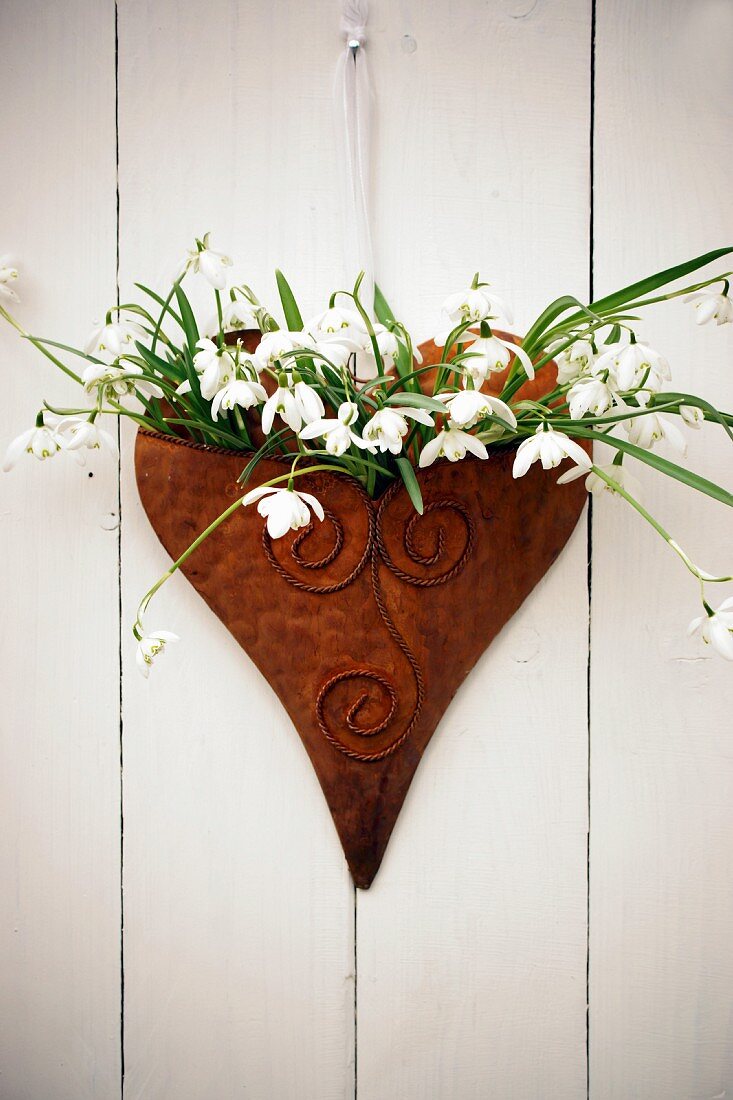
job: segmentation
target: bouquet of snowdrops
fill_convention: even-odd
[[[704,613],[689,626],[726,658],[733,660],[733,598],[713,610],[706,597],[707,585],[733,579],[711,575],[699,568],[641,503],[629,460],[638,461],[730,506],[733,494],[656,453],[655,445],[663,439],[684,456],[684,430],[712,420],[733,439],[733,417],[694,395],[671,391],[668,360],[637,337],[635,326],[641,309],[683,294],[693,305],[698,324],[733,322],[728,272],[662,294],[656,292],[733,252],[722,248],[649,277],[587,305],[566,294],[548,305],[521,340],[508,338],[498,326],[513,322],[507,304],[476,274],[468,288],[446,298],[435,343],[442,351],[437,364],[424,365],[411,335],[376,288],[373,305],[360,297],[361,278],[352,289],[335,291],[325,310],[305,323],[287,280],[277,272],[282,324],[246,285],[230,285],[230,257],[211,248],[207,233],[186,256],[166,298],[139,283],[142,300],[112,307],[81,349],[28,334],[11,313],[17,270],[0,258],[0,315],[82,388],[78,408],[55,408],[45,402],[32,426],[8,446],[6,471],[25,453],[43,460],[65,452],[83,462],[87,448],[117,449],[114,436],[100,425],[106,417],[129,417],[148,430],[242,452],[241,494],[143,597],[134,627],[139,668],[146,676],[153,659],[175,635],[167,631],[146,632],[142,618],[153,595],[201,542],[239,507],[256,504],[273,539],[324,517],[321,502],[297,488],[300,475],[324,469],[354,477],[373,498],[399,478],[418,512],[423,508],[416,470],[439,461],[487,460],[493,448],[515,446],[514,477],[520,479],[537,460],[547,470],[569,459],[572,465],[559,482],[585,477],[588,491],[616,494],[660,534],[699,583]],[[182,285],[191,276],[205,280],[213,288],[212,318],[201,326]],[[289,471],[249,492],[246,485],[259,460],[270,454],[288,455]],[[616,451],[610,465],[595,465],[579,441],[603,441]],[[553,360],[545,392],[523,399],[521,388]],[[486,392],[493,373],[503,376],[500,393]]]

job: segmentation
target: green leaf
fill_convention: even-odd
[[[597,311],[606,311],[631,301],[635,298],[646,294],[687,275],[733,252],[732,246],[717,249],[647,277],[620,290],[590,304],[590,309]]]
[[[193,312],[187,297],[179,283],[175,285],[175,294],[181,314],[181,320],[191,356],[195,355],[196,345],[199,339],[199,332]]]
[[[397,392],[389,395],[384,402],[386,405],[401,406],[419,408],[442,413],[446,413],[446,406],[442,403],[433,398],[420,393]]]
[[[723,488],[692,472],[665,459],[651,451],[647,451],[619,437],[609,435],[588,429],[584,430],[573,429],[572,434],[579,437],[593,439],[610,445],[623,452],[632,456],[672,478],[733,508],[733,495]]]
[[[394,323],[396,319],[379,286],[375,282],[374,289],[374,311],[377,318],[380,323],[388,327],[392,323]]]
[[[53,340],[24,334],[23,338],[27,339],[37,345],[40,344],[62,350],[82,358],[91,363],[99,364],[103,361],[78,349]]]
[[[300,331],[303,327],[303,321],[299,309],[292,291],[283,273],[278,269],[275,273],[279,293],[288,330],[293,331]]]
[[[164,309],[164,313],[167,312],[182,329],[183,325],[181,318],[162,297],[143,284],[135,283],[134,285],[158,304]]]
[[[184,369],[179,365],[167,360],[163,359],[151,351],[140,342],[136,342],[136,347],[139,354],[148,367],[166,377],[171,377],[177,382],[182,381],[186,376]]]
[[[402,456],[396,458],[396,464],[408,494],[418,514],[422,515],[424,510],[422,495],[413,466],[406,457]]]
[[[552,324],[559,317],[572,308],[580,311],[584,316],[590,312],[578,299],[571,295],[564,295],[553,301],[534,322],[522,343],[525,350],[532,348],[538,339]],[[593,320],[598,320],[595,316],[591,315]]]

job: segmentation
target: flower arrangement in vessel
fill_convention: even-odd
[[[204,237],[189,251],[165,297],[139,283],[140,299],[112,307],[81,348],[30,335],[15,317],[17,270],[0,259],[0,314],[82,389],[77,407],[60,408],[44,403],[34,424],[9,445],[5,469],[27,455],[40,459],[69,455],[82,463],[89,448],[117,449],[114,434],[102,425],[112,417],[129,417],[139,425],[135,460],[142,502],[174,563],[142,598],[133,628],[138,666],[144,676],[178,636],[149,622],[151,600],[174,571],[182,570],[272,683],[294,721],[319,776],[357,885],[370,885],[422,753],[460,681],[561,551],[578,520],[587,492],[623,501],[659,534],[699,587],[703,607],[689,628],[723,657],[733,661],[733,599],[715,606],[710,587],[731,579],[702,570],[642,502],[632,464],[640,462],[730,507],[732,493],[690,471],[683,462],[687,432],[710,420],[733,439],[733,418],[700,397],[673,390],[668,360],[645,342],[637,327],[642,310],[682,294],[700,325],[733,321],[728,272],[669,289],[732,251],[722,248],[661,272],[587,305],[565,294],[547,306],[522,338],[511,334],[511,309],[479,275],[444,301],[434,339],[418,346],[377,289],[373,303],[363,300],[361,277],[352,289],[335,291],[321,312],[305,321],[287,280],[277,272],[280,303],[272,313],[246,284],[231,281],[232,262]],[[184,285],[192,278],[211,285],[211,317],[196,318]],[[612,462],[593,462],[593,443],[611,446]],[[663,441],[681,456],[674,462],[658,452]]]

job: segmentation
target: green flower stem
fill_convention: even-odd
[[[688,570],[703,584],[707,582],[714,583],[722,583],[733,579],[729,577],[715,577],[702,573],[661,524],[641,505],[639,501],[626,491],[619,482],[615,480],[599,467],[593,464],[592,472],[608,485],[611,490],[619,495],[629,503],[664,540],[683,562]]]
[[[68,376],[81,385],[82,381],[80,377],[57,358],[40,342],[23,329],[23,328],[10,313],[0,306],[0,315],[17,330],[19,334],[29,341],[48,359]]]
[[[212,533],[241,506],[243,498],[239,498],[222,513],[199,535],[173,564],[158,580],[143,597],[138,608],[136,620],[132,630],[138,641],[144,634],[142,618],[153,597],[162,586]]]

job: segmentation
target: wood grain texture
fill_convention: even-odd
[[[358,896],[358,1067],[360,1100],[431,1100],[556,1097],[571,1100],[585,1095],[586,834],[586,667],[587,651],[586,539],[581,523],[559,562],[486,653],[460,690],[423,758],[377,879],[368,894]],[[465,0],[443,6],[439,16],[426,7],[413,12],[417,52],[407,57],[399,49],[400,24],[395,7],[376,5],[370,57],[380,80],[379,142],[382,150],[377,186],[376,249],[382,286],[409,321],[430,331],[447,286],[462,286],[476,268],[513,297],[521,329],[563,288],[587,293],[588,245],[590,6],[584,3],[480,4]],[[455,630],[465,629],[465,618],[457,608]]]
[[[304,749],[275,694],[181,576],[162,592],[153,616],[183,636],[147,684],[134,668],[132,644],[125,648],[125,889],[126,1095],[197,1100],[204,1096],[338,1100],[353,1093],[353,891],[335,830]],[[238,272],[272,302],[276,262],[294,274],[295,287],[315,309],[331,282],[338,248],[331,113],[331,76],[337,39],[333,6],[253,3],[156,4],[127,0],[120,7],[120,140],[121,284],[125,294],[136,277],[160,285],[194,236],[207,231],[238,259]],[[137,600],[169,563],[148,524],[135,489],[132,448],[126,446],[123,467],[123,636],[127,642]],[[196,57],[215,78],[194,74]],[[203,314],[214,309],[210,291]]]
[[[10,474],[2,474],[0,605],[0,667],[2,671],[0,877],[0,1095],[8,1100],[106,1100],[119,1094],[120,1057],[119,900],[119,705],[117,461],[100,453],[83,470],[62,455],[43,465],[26,456]],[[0,78],[2,170],[0,174],[0,251],[13,250],[21,269],[19,317],[34,333],[82,343],[102,308],[115,299],[114,8],[112,1],[72,0],[62,5],[39,2],[5,2],[0,9]],[[12,437],[33,424],[42,396],[58,404],[78,401],[78,389],[3,323],[0,332],[2,380],[2,451]]]
[[[384,1100],[578,1100],[586,1095],[587,592],[585,531],[577,530],[563,558],[471,673],[426,752],[376,883],[357,905],[328,812],[302,746],[274,694],[182,577],[165,587],[149,624],[182,634],[146,685],[136,674],[129,630],[138,597],[169,563],[139,507],[127,432],[123,457],[125,1100],[249,1096],[261,1100],[346,1100]],[[590,1093],[593,1100],[709,1100],[733,1092],[730,669],[683,637],[698,602],[694,584],[667,549],[614,501],[594,508],[591,697]],[[2,826],[0,830],[0,1095],[3,1100],[110,1100],[120,1095],[120,887],[117,469],[101,456],[87,466],[25,463],[2,479]],[[520,330],[559,290],[587,294],[591,0],[462,0],[410,7],[417,53],[402,53],[402,5],[372,0],[367,49],[377,87],[374,210],[379,283],[421,340],[433,332],[441,299],[479,268],[514,300]],[[281,265],[310,315],[345,271],[330,89],[339,39],[336,0],[119,1],[121,291],[138,277],[160,288],[191,238],[209,229],[266,301],[275,302],[273,267]],[[599,293],[731,238],[733,9],[725,0],[597,0],[594,289]],[[12,249],[23,263],[21,316],[39,332],[79,342],[115,296],[115,12],[112,0],[7,0],[0,11],[0,253]],[[733,408],[733,327],[697,329],[682,303],[662,308],[642,332],[670,356],[676,382]],[[728,568],[733,529],[723,508],[648,476],[646,502],[706,569]],[[66,402],[76,389],[3,329],[3,443],[33,421],[40,395]],[[711,428],[690,436],[690,463],[731,487],[730,445]]]
[[[684,634],[687,622],[700,611],[697,585],[663,543],[623,508],[605,499],[595,507],[593,531],[590,1033],[592,1099],[728,1097],[733,1089],[733,955],[730,932],[733,923],[731,667]],[[733,9],[728,3],[649,2],[599,4],[597,78],[595,269],[597,293],[716,245],[733,243],[730,190],[732,172]],[[659,309],[641,328],[651,344],[668,354],[677,390],[693,389],[727,409],[733,406],[733,327],[697,329],[688,306],[678,302]],[[643,477],[646,504],[704,569],[730,571],[733,529],[729,511],[702,497],[695,498],[652,473]],[[731,487],[733,476],[730,442],[710,427],[689,435],[689,464],[698,472]],[[716,604],[733,589],[730,585],[709,590]]]

